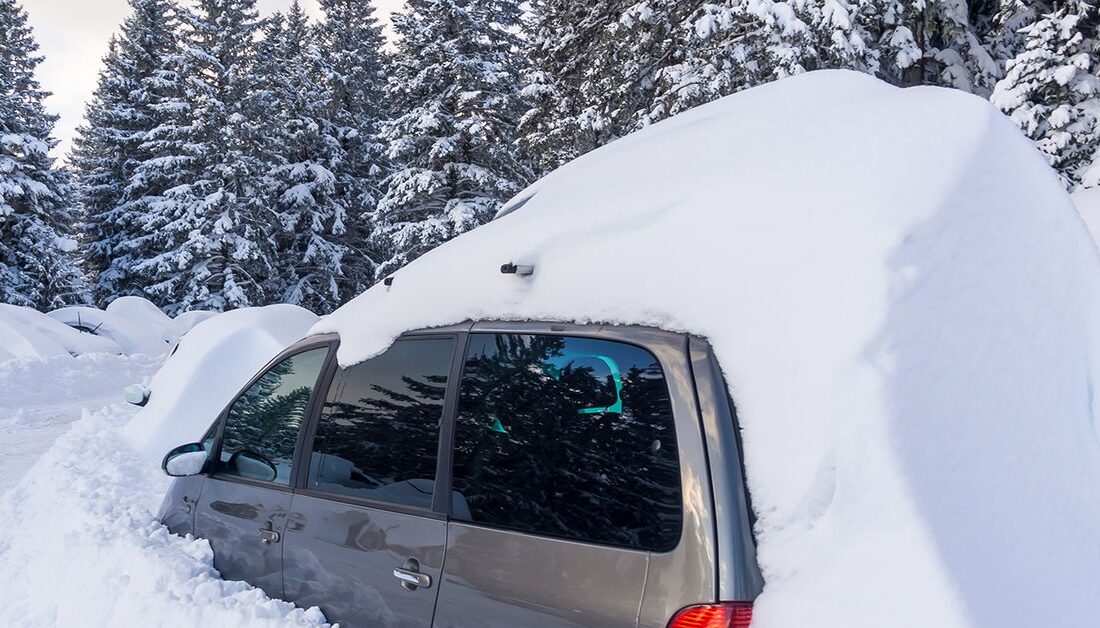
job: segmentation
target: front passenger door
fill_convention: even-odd
[[[195,534],[209,540],[214,551],[214,565],[225,579],[247,581],[274,597],[283,598],[282,573],[282,540],[292,500],[292,466],[301,427],[307,417],[313,394],[329,351],[328,345],[303,351],[282,359],[260,376],[232,405],[227,413],[212,474],[205,480],[195,516]]]

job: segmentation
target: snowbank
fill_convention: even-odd
[[[71,356],[94,353],[122,353],[121,348],[111,340],[91,334],[82,333],[33,309],[0,303],[0,362],[13,359],[28,360],[40,360],[60,356]]]
[[[78,307],[61,308],[48,313],[49,317],[70,327],[85,329],[95,335],[109,339],[119,346],[123,352],[129,355],[143,354],[148,355],[159,355],[167,352],[170,346],[163,338],[163,327],[149,327],[146,322],[137,322],[110,312],[91,307]]]
[[[181,339],[175,352],[152,380],[150,401],[127,427],[125,433],[131,443],[143,453],[147,460],[158,462],[169,449],[180,444],[198,441],[235,394],[275,355],[302,337],[319,318],[305,309],[291,305],[272,305],[231,311],[206,320]]]
[[[42,457],[17,487],[0,498],[0,546],[0,590],[5,591],[0,609],[0,625],[30,627],[76,626],[85,627],[152,626],[175,627],[214,626],[327,626],[319,609],[301,610],[286,602],[272,600],[246,583],[221,580],[212,565],[213,554],[207,541],[170,535],[154,516],[170,479],[132,450],[117,429],[129,419],[133,408],[116,406],[103,411],[87,414]]]
[[[584,156],[536,183],[511,203],[522,207],[429,253],[397,273],[392,287],[377,285],[316,325],[312,332],[341,332],[340,362],[348,365],[378,354],[402,331],[475,319],[542,319],[646,324],[708,336],[730,381],[743,425],[748,478],[758,516],[759,557],[767,583],[752,624],[757,628],[819,626],[1093,626],[1100,611],[1100,456],[1095,422],[1100,302],[1100,264],[1088,234],[1044,160],[1010,122],[983,100],[944,88],[895,89],[861,74],[822,71],[788,79],[703,106]],[[500,274],[506,262],[535,265],[533,277]]]

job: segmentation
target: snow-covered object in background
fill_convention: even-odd
[[[174,331],[177,335],[176,339],[180,338],[191,330],[200,323],[212,317],[216,316],[218,312],[203,310],[191,310],[180,314],[172,318]]]
[[[122,349],[111,339],[80,332],[33,309],[0,303],[0,361],[11,359],[40,360],[58,356],[71,356],[94,353],[122,354]]]
[[[231,399],[276,354],[301,338],[318,319],[315,314],[294,305],[280,304],[262,307],[240,309],[224,313],[206,321],[181,339],[177,349],[150,382],[151,394],[148,403],[125,429],[126,437],[151,461],[158,461],[171,447],[199,440]]]
[[[152,326],[123,317],[114,312],[105,311],[94,307],[76,306],[61,308],[48,313],[49,317],[59,322],[88,334],[105,338],[114,342],[128,355],[142,354],[155,355],[167,352],[170,346],[163,338],[163,329],[158,326]]]
[[[142,297],[132,296],[124,296],[116,299],[107,305],[106,312],[142,326],[159,334],[164,341],[171,342],[175,340],[173,320],[152,302]]]
[[[4,603],[0,605],[0,625],[26,627],[129,626],[193,627],[198,626],[228,626],[256,628],[327,625],[319,609],[302,610],[287,602],[274,600],[244,582],[222,580],[213,566],[213,554],[207,540],[171,535],[154,517],[170,479],[138,454],[119,436],[119,427],[131,417],[132,407],[117,405],[100,412],[86,412],[28,472],[13,490],[0,497],[0,527],[8,532],[0,537],[0,587],[4,592]]]
[[[377,285],[317,324],[312,331],[341,333],[340,363],[352,364],[382,352],[401,331],[477,319],[542,319],[646,324],[709,337],[729,381],[743,430],[748,481],[757,515],[758,552],[767,585],[756,606],[753,627],[1093,626],[1100,613],[1100,455],[1096,429],[1100,323],[1100,257],[1057,178],[1027,139],[989,103],[958,91],[935,88],[898,89],[861,74],[832,71],[805,74],[716,101],[612,143],[557,170],[516,197],[523,207],[426,254],[396,274],[392,286]],[[498,269],[506,262],[535,265],[533,276],[502,275]]]

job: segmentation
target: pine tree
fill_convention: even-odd
[[[777,0],[728,0],[713,4],[706,4],[686,21],[687,28],[679,35],[685,39],[683,59],[661,71],[662,86],[655,99],[654,117],[664,117],[717,98],[770,81],[816,69],[841,68],[873,73],[879,68],[878,54],[861,14],[862,4],[838,0],[807,2],[789,2]]]
[[[271,269],[272,243],[267,230],[274,217],[264,205],[262,178],[264,164],[260,154],[263,115],[253,105],[255,51],[254,42],[260,27],[254,0],[199,0],[196,12],[187,12],[183,41],[161,72],[166,87],[177,92],[156,108],[165,116],[143,144],[153,155],[139,166],[133,180],[142,190],[128,209],[140,217],[142,236],[134,241],[141,257],[133,263],[134,272],[146,276],[146,291],[171,313],[194,308],[223,310],[265,302],[264,284]]]
[[[135,276],[130,266],[133,262],[130,246],[139,233],[133,218],[129,188],[138,166],[150,156],[145,144],[149,132],[157,126],[162,116],[157,110],[165,98],[163,77],[159,73],[175,46],[175,29],[178,25],[172,6],[167,0],[130,0],[131,13],[122,26],[120,35],[112,39],[95,93],[86,110],[85,122],[78,132],[70,162],[75,172],[80,193],[80,206],[84,219],[82,239],[85,270],[92,279],[96,298],[101,304],[118,296],[142,294],[140,277]]]
[[[530,177],[530,169],[515,146],[516,123],[522,108],[518,92],[518,78],[522,67],[513,30],[519,15],[517,3],[511,0],[476,2],[465,0],[410,0],[405,11],[394,16],[395,28],[400,36],[389,87],[390,100],[398,114],[384,126],[383,135],[389,142],[389,157],[399,164],[387,180],[387,188],[377,211],[388,259],[380,268],[381,275],[394,271],[441,242],[490,220],[496,207],[520,190]]]
[[[1009,62],[1007,74],[994,91],[991,101],[1003,111],[1033,140],[1059,174],[1069,190],[1081,185],[1090,187],[1100,184],[1100,164],[1094,166],[1100,147],[1100,81],[1097,77],[1095,9],[1090,2],[1079,1],[1045,16],[1023,30],[1026,40],[1026,49]]]
[[[46,113],[42,102],[47,95],[33,76],[41,58],[24,10],[13,0],[0,0],[0,302],[46,309],[86,299],[83,282],[73,255],[76,245],[70,227],[74,218],[68,205],[71,184],[63,172],[56,169],[49,153],[55,143],[51,136],[56,117]]]
[[[360,292],[374,282],[377,256],[369,249],[375,215],[389,168],[386,143],[380,136],[380,125],[392,114],[386,88],[388,58],[384,51],[385,39],[371,3],[358,0],[319,0],[324,17],[317,30],[316,45],[310,48],[316,79],[326,92],[319,117],[335,151],[329,167],[334,177],[334,209],[343,215],[343,231],[341,241],[346,251],[342,263],[342,277],[336,280],[343,300]]]
[[[352,296],[346,285],[345,262],[356,253],[346,244],[348,215],[337,189],[337,177],[333,170],[341,166],[346,155],[336,125],[327,117],[331,108],[331,98],[322,81],[318,80],[322,53],[312,42],[313,31],[298,3],[294,1],[286,17],[278,13],[267,21],[264,38],[261,43],[257,72],[261,86],[255,96],[260,107],[267,113],[264,130],[268,205],[274,208],[277,220],[275,270],[268,293],[281,301],[298,304],[318,312],[328,312]]]

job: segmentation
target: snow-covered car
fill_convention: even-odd
[[[521,192],[492,222],[431,251],[314,325],[309,335],[251,376],[232,401],[204,416],[214,427],[166,453],[162,465],[176,479],[160,510],[170,529],[211,539],[217,569],[343,624],[380,626],[705,627],[1002,627],[1094,625],[1100,612],[1100,397],[1100,262],[1088,233],[1054,174],[1012,123],[981,99],[944,89],[897,89],[860,74],[822,71],[788,79],[699,107],[582,156]]]
[[[101,337],[111,340],[120,347],[122,351],[128,355],[158,355],[169,351],[169,345],[162,337],[161,329],[154,327],[119,316],[115,313],[88,306],[75,306],[57,309],[46,314],[51,318],[83,333]]]

